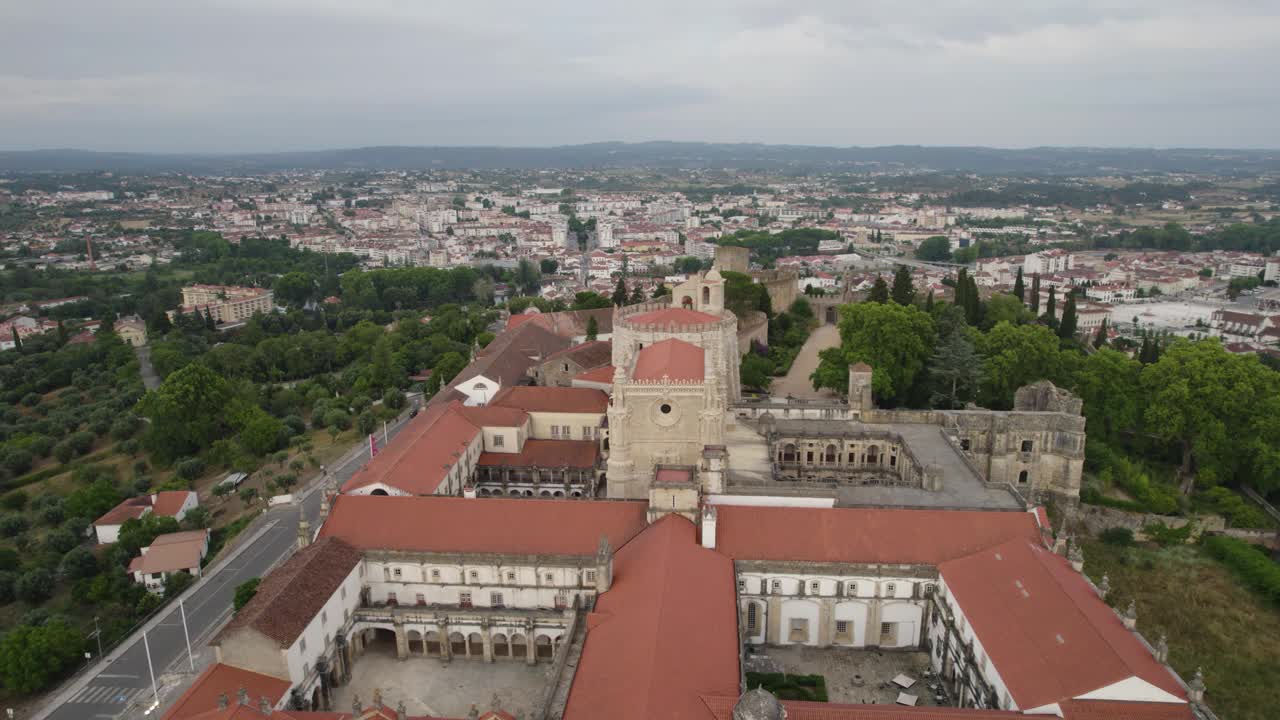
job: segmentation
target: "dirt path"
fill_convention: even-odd
[[[799,399],[822,399],[835,397],[835,393],[826,389],[815,391],[812,386],[809,377],[818,365],[818,355],[821,350],[838,345],[840,340],[838,328],[834,325],[824,324],[815,329],[801,349],[786,376],[774,380],[771,387],[771,394],[775,397],[785,397],[789,395]]]

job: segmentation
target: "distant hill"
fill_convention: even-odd
[[[465,147],[389,146],[298,152],[231,154],[166,154],[99,152],[69,149],[0,152],[0,173],[39,172],[109,171],[128,173],[182,172],[200,174],[251,174],[285,170],[358,169],[381,170],[588,168],[621,167],[685,168],[734,168],[748,170],[840,171],[907,169],[969,172],[985,174],[1094,174],[1151,172],[1194,172],[1249,173],[1280,170],[1280,150],[1042,148],[1014,149],[910,146],[852,147],[674,142],[616,143],[612,142],[539,148],[479,146]]]

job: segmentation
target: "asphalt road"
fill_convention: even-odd
[[[261,520],[245,530],[246,537],[259,532],[264,533],[250,544],[241,547],[231,561],[215,569],[183,600],[193,653],[197,653],[212,634],[231,613],[235,587],[247,580],[265,575],[269,569],[289,556],[295,547],[300,512],[315,527],[319,512],[320,496],[319,485],[314,485],[298,504],[270,509]],[[95,669],[87,685],[77,684],[59,691],[64,694],[59,704],[46,707],[33,717],[37,720],[84,720],[117,718],[131,708],[152,706],[154,699],[145,645],[139,633],[110,653],[106,664]],[[179,606],[175,603],[166,608],[166,614],[146,633],[155,674],[157,678],[171,667],[184,669],[187,664],[186,643]],[[357,443],[350,452],[328,469],[342,484],[369,459],[366,443]],[[393,438],[407,421],[407,415],[387,429]]]

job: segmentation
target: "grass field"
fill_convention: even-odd
[[[1280,609],[1264,602],[1236,580],[1230,572],[1193,545],[1162,549],[1143,547],[1120,548],[1085,539],[1086,574],[1097,583],[1105,572],[1110,578],[1112,590],[1107,602],[1124,608],[1132,597],[1136,603],[1139,629],[1153,644],[1162,632],[1168,636],[1171,665],[1189,682],[1197,667],[1203,667],[1207,689],[1206,700],[1222,720],[1265,720],[1276,717],[1274,692],[1280,685]]]

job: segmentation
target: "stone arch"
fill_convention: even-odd
[[[511,636],[510,645],[512,657],[517,658],[523,658],[526,656],[528,639],[524,634],[516,633]]]
[[[828,324],[837,324],[837,314],[835,306],[828,305],[825,310],[825,322]]]
[[[882,647],[905,647],[917,645],[924,611],[920,606],[909,602],[890,602],[881,607],[881,628],[872,628],[871,633]],[[889,633],[883,633],[887,624]]]
[[[552,660],[554,653],[553,641],[548,635],[537,635],[535,639],[535,658],[541,660]]]
[[[685,309],[692,309],[694,305],[693,299],[690,296],[686,295],[681,299],[681,307]]]
[[[408,630],[406,634],[407,640],[408,650],[410,654],[425,654],[425,650],[423,636],[419,631],[413,630]]]
[[[389,496],[389,493],[383,489],[379,488],[372,491],[369,495],[376,496]]]
[[[507,658],[511,656],[511,648],[506,634],[498,632],[492,635],[491,640],[493,647],[492,653],[495,658]]]
[[[525,497],[533,497],[534,495],[534,491],[532,490],[525,490],[524,493],[523,493]]]
[[[781,448],[779,459],[782,462],[796,462],[798,459],[798,451],[797,446],[793,443],[787,443]]]
[[[582,495],[581,491],[575,490],[571,492],[571,496],[575,498],[579,498],[583,496]]]
[[[710,287],[704,286],[702,288],[702,302],[704,307],[709,306],[711,302],[711,292]]]
[[[880,451],[877,445],[872,444],[867,447],[864,457],[865,464],[872,465],[879,465]]]
[[[538,493],[540,497],[551,497],[552,495],[551,491],[547,490],[542,490]]]
[[[837,448],[835,444],[828,444],[824,451],[823,459],[826,464],[833,464],[838,462],[838,456],[839,456]]]
[[[485,488],[481,488],[478,492],[478,496],[483,497],[487,497],[491,494],[489,490]]]
[[[425,654],[429,656],[440,656],[442,647],[440,633],[436,631],[427,631],[424,636],[425,648]]]
[[[478,633],[472,632],[467,637],[467,647],[469,656],[483,656],[483,637]]]
[[[560,490],[558,490],[553,492],[553,497],[564,497],[564,492]]]
[[[465,656],[467,652],[466,639],[461,633],[453,632],[448,636],[451,656]]]

